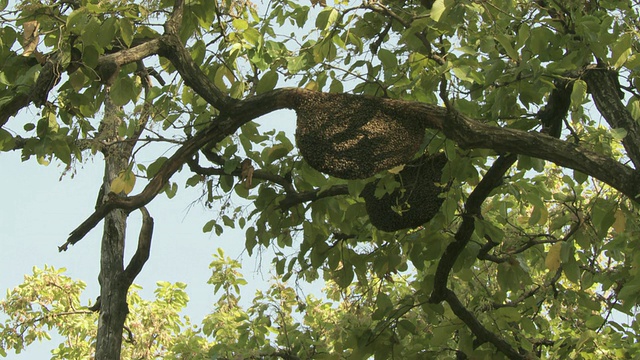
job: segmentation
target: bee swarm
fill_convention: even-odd
[[[360,195],[365,199],[366,210],[373,225],[380,230],[391,232],[404,229],[417,227],[427,222],[437,214],[444,200],[439,194],[448,190],[446,186],[439,185],[443,169],[447,162],[447,156],[443,153],[430,156],[424,156],[408,164],[395,176],[397,181],[401,183],[402,187],[395,190],[391,193],[378,198],[374,196],[378,181],[367,184]],[[399,214],[393,207],[401,209]]]
[[[409,162],[419,148],[423,138],[425,128],[412,112],[386,99],[345,94],[305,93],[297,101],[296,107],[297,119],[296,142],[304,159],[316,170],[343,179],[365,179],[381,171]]]

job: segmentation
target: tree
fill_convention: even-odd
[[[40,162],[60,161],[70,166],[100,152],[105,158],[105,176],[95,209],[59,247],[66,252],[104,219],[100,275],[101,295],[95,346],[96,359],[120,358],[130,287],[149,255],[154,220],[144,207],[162,192],[172,198],[179,188],[171,179],[177,171],[193,172],[185,186],[202,186],[207,192],[206,202],[218,207],[220,216],[203,227],[220,235],[226,226],[246,229],[246,249],[250,254],[260,247],[296,248],[294,257],[280,251],[273,261],[282,281],[324,278],[334,284],[331,299],[347,304],[328,322],[337,328],[307,325],[312,348],[329,343],[313,354],[384,358],[433,354],[443,358],[633,357],[637,351],[638,323],[620,324],[614,312],[632,315],[638,301],[637,248],[640,147],[638,75],[638,4],[634,1],[452,1],[335,3],[274,1],[264,4],[236,1],[67,1],[46,3],[27,1],[3,13],[0,112],[0,145],[3,151],[21,151],[23,159],[34,157]],[[277,333],[275,350],[248,355],[232,336],[207,351],[223,356],[309,358],[307,338]],[[297,111],[296,147],[286,133],[261,133],[253,119],[284,108]],[[139,209],[144,216],[135,256],[128,264],[123,263],[124,235],[128,214]],[[171,151],[148,166],[136,162],[137,155],[151,142],[165,143]],[[203,324],[202,336],[217,336],[232,316],[221,308],[213,325]],[[42,117],[35,123],[15,124],[15,113],[34,105]],[[242,335],[265,337],[265,318],[250,318]],[[301,308],[313,323],[319,317],[309,305]],[[227,309],[236,309],[227,290]],[[237,205],[240,198],[250,200],[251,206]]]

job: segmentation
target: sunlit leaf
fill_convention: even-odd
[[[584,100],[586,96],[587,90],[587,85],[585,81],[581,80],[577,80],[573,83],[573,87],[571,95],[571,107],[574,109],[581,107]]]
[[[545,260],[545,265],[548,270],[552,272],[556,271],[560,268],[561,262],[560,254],[562,249],[562,242],[557,242],[550,247],[547,253]]]
[[[441,19],[442,15],[446,9],[445,3],[444,0],[435,0],[432,5],[432,6],[430,14],[432,19],[437,22]]]

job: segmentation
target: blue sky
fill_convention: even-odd
[[[63,176],[64,165],[54,161],[48,166],[39,165],[34,158],[22,163],[19,152],[0,153],[0,166],[3,175],[0,184],[0,195],[3,200],[0,209],[0,253],[3,259],[0,263],[0,290],[13,288],[22,282],[24,274],[31,274],[33,265],[42,268],[45,264],[67,269],[67,276],[84,281],[88,285],[82,298],[85,306],[99,294],[98,282],[100,241],[102,232],[102,223],[66,252],[58,253],[58,246],[64,242],[71,231],[92,213],[102,179],[103,162],[101,154],[77,164],[73,179],[70,172]],[[217,217],[217,209],[207,209],[198,201],[202,188],[184,188],[184,181],[190,175],[186,172],[173,177],[180,187],[176,197],[169,199],[162,193],[147,206],[155,222],[154,234],[150,258],[135,282],[143,287],[142,296],[152,300],[157,280],[188,283],[187,291],[191,299],[186,313],[196,324],[211,310],[216,299],[212,286],[205,284],[210,275],[209,265],[217,248],[223,248],[227,256],[242,260],[244,277],[250,284],[243,289],[243,303],[249,304],[257,288],[266,288],[271,277],[271,254],[267,253],[260,259],[256,252],[251,258],[244,252],[244,230],[228,229],[219,237],[212,233],[202,233],[202,227],[208,221]],[[293,136],[293,113],[280,111],[262,119],[260,130],[267,131],[277,125]],[[57,341],[34,345],[19,355],[10,354],[10,358],[28,359],[33,358],[49,358],[51,349],[57,346]],[[138,211],[131,213],[128,224],[127,243],[128,257],[135,249],[140,223],[140,216]],[[29,111],[11,119],[7,125],[7,129],[20,129],[27,116],[36,116]],[[138,161],[151,161],[154,154],[140,154]],[[133,191],[133,195],[142,189],[144,182],[140,178]],[[169,155],[176,149],[171,149],[165,155]]]

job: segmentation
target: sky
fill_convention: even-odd
[[[58,252],[58,246],[64,243],[69,233],[92,213],[102,179],[103,162],[101,154],[77,164],[74,176],[64,175],[64,164],[54,161],[48,166],[39,165],[33,158],[26,162],[21,161],[20,152],[0,153],[0,166],[2,176],[0,182],[0,197],[3,205],[0,209],[0,291],[3,299],[7,290],[21,284],[25,274],[31,274],[33,266],[44,268],[44,264],[67,269],[66,275],[85,282],[87,286],[81,301],[86,306],[99,294],[98,282],[100,245],[102,222],[84,238],[65,252]],[[222,248],[227,256],[242,261],[244,278],[250,283],[243,288],[242,299],[245,305],[250,303],[258,286],[265,290],[271,277],[271,256],[268,252],[260,258],[257,250],[251,258],[244,251],[245,236],[243,230],[226,229],[220,237],[212,233],[203,233],[202,228],[206,222],[217,217],[217,210],[204,207],[198,200],[203,190],[198,187],[184,188],[184,181],[191,175],[186,171],[173,177],[180,187],[175,197],[169,200],[165,194],[158,195],[147,207],[155,224],[150,258],[134,282],[143,287],[141,294],[145,299],[152,300],[156,281],[185,282],[190,300],[186,313],[196,324],[212,310],[217,297],[213,292],[213,287],[205,283],[210,277],[209,265],[217,248]],[[276,125],[293,136],[294,113],[285,111],[279,111],[259,120],[261,130],[267,131]],[[59,344],[55,341],[31,344],[21,355],[9,354],[10,359],[50,358],[50,351]],[[130,257],[135,250],[141,217],[136,210],[129,218],[127,236],[127,253]],[[9,121],[7,129],[21,128],[23,122],[36,115],[33,110],[24,112]],[[152,160],[154,155],[142,153],[137,160],[143,162]],[[144,182],[140,178],[131,195],[143,190]],[[172,148],[165,156],[169,156],[176,148]],[[163,155],[159,151],[155,156]]]
[[[85,282],[87,286],[82,296],[82,305],[93,303],[99,294],[98,276],[102,222],[86,236],[63,253],[58,252],[58,247],[66,241],[68,234],[93,212],[103,175],[103,162],[100,153],[76,164],[75,172],[64,175],[64,164],[54,161],[48,166],[39,165],[35,158],[23,163],[19,152],[0,153],[0,197],[4,206],[0,207],[0,298],[4,298],[7,289],[13,288],[22,282],[25,274],[31,274],[34,266],[44,268],[45,264],[67,270],[65,275]],[[221,236],[210,233],[203,233],[202,228],[206,222],[217,217],[217,208],[205,208],[198,200],[203,193],[200,187],[184,188],[184,182],[192,173],[177,174],[171,179],[179,185],[178,193],[172,200],[162,193],[146,206],[154,220],[154,230],[150,258],[134,282],[144,288],[139,292],[144,299],[152,300],[157,281],[186,282],[190,302],[185,312],[196,324],[211,311],[218,297],[213,292],[213,286],[205,284],[211,275],[209,265],[218,248],[222,248],[227,256],[242,261],[242,273],[249,284],[242,288],[241,305],[249,305],[257,289],[267,289],[272,276],[271,267],[272,252],[268,251],[262,254],[256,250],[251,258],[244,250],[245,237],[244,230],[226,228]],[[295,128],[295,113],[282,110],[257,119],[261,131],[284,130],[292,141]],[[61,340],[54,337],[53,341],[33,344],[19,355],[10,353],[9,358],[16,359],[50,358],[50,352]],[[132,256],[136,247],[141,218],[139,211],[133,211],[129,217],[127,233],[127,256]],[[9,120],[4,128],[20,133],[25,122],[37,122],[38,110],[31,106]],[[135,161],[147,165],[160,156],[170,156],[176,147],[160,149],[156,151],[141,152]],[[321,296],[321,282],[311,285],[299,284],[305,292]],[[137,194],[146,184],[139,178],[131,195]],[[17,1],[9,0],[10,8]]]

